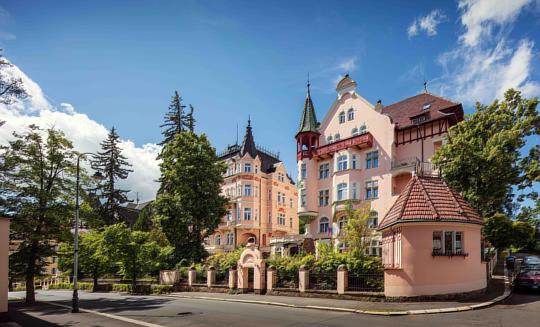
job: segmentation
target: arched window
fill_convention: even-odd
[[[354,127],[351,132],[351,135],[354,136],[358,135],[359,131],[358,132],[358,128]]]
[[[339,123],[342,124],[340,123],[345,123],[345,112],[342,111],[339,115]]]
[[[331,143],[333,141],[333,137],[331,135],[327,137],[327,143]]]
[[[220,245],[221,243],[221,235],[217,234],[219,235],[216,235],[215,240],[215,245]]]
[[[360,127],[359,132],[361,134],[363,134],[367,132],[367,126],[364,124],[363,123]]]
[[[354,112],[353,108],[350,108],[347,113],[347,119],[350,121],[354,119]]]
[[[319,233],[328,233],[329,231],[329,219],[325,217],[321,218],[320,217],[319,224]]]
[[[347,183],[341,183],[337,185],[337,200],[339,201],[347,199],[347,190],[348,188]]]
[[[334,137],[334,138],[336,142],[340,140],[340,134],[338,133],[336,133]]]

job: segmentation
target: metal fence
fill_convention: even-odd
[[[381,270],[381,272],[348,272],[348,284],[347,291],[368,292],[384,292],[384,274]]]
[[[309,271],[309,289],[318,290],[337,290],[337,272],[321,272]]]
[[[278,288],[282,288],[297,289],[298,287],[299,275],[298,271],[290,271],[278,270],[276,275],[277,278],[276,283],[276,287]]]
[[[217,285],[228,285],[229,277],[229,272],[227,271],[216,270],[215,280],[214,284]]]

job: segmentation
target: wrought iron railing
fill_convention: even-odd
[[[348,273],[348,284],[347,291],[368,292],[384,292],[384,272],[380,271],[374,272],[352,272],[352,271]]]
[[[309,289],[316,290],[337,290],[337,272],[323,272],[309,271]]]
[[[290,271],[278,270],[276,276],[276,288],[283,288],[296,289],[299,287],[298,284],[299,276],[298,271]]]

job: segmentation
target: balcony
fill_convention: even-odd
[[[286,236],[271,237],[270,240],[269,244],[271,245],[289,243],[298,243],[303,242],[304,238],[304,235],[284,235]]]
[[[314,159],[325,159],[333,156],[337,152],[345,149],[352,148],[363,149],[372,147],[373,143],[373,138],[371,133],[367,132],[367,133],[351,137],[332,143],[319,147],[315,150],[314,155]]]
[[[407,157],[409,158],[405,158],[397,160],[393,160],[391,163],[391,171],[393,176],[395,176],[399,175],[403,173],[412,173],[415,169],[418,163],[419,163],[419,159],[416,157]]]

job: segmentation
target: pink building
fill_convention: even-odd
[[[374,232],[369,242],[368,254],[381,256],[382,236],[376,230],[379,223],[379,216],[383,218],[412,177],[415,167],[422,166],[428,169],[432,156],[444,141],[448,128],[463,119],[463,109],[461,105],[425,92],[384,107],[380,101],[374,106],[356,92],[357,83],[347,74],[336,86],[337,96],[321,122],[317,120],[308,84],[308,91],[297,136],[298,190],[299,195],[298,214],[307,234],[319,242],[329,242],[338,248],[344,246],[339,236],[344,224],[344,201],[351,200],[355,206],[370,204],[372,211],[369,223]]]
[[[10,222],[8,218],[0,217],[0,321],[7,317],[8,307],[8,268],[9,258],[9,226]]]
[[[461,196],[449,188],[443,180],[437,176],[425,176],[421,174],[410,180],[395,203],[381,222],[379,228],[383,236],[383,263],[385,270],[385,296],[396,298],[442,295],[446,296],[482,292],[487,284],[486,265],[481,256],[481,230],[483,221],[479,214],[466,203]]]

